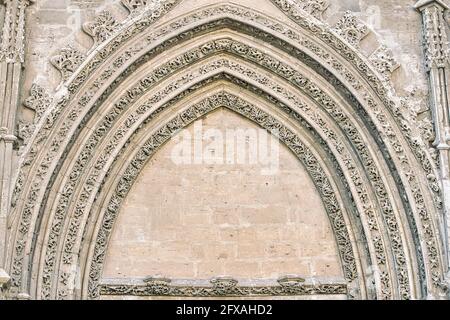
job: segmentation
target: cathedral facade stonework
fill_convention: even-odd
[[[449,4],[443,0],[338,0],[0,0],[0,96],[0,299],[70,299],[259,299],[450,299],[450,187]]]

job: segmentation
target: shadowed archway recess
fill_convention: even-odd
[[[295,154],[311,176],[329,217],[337,245],[346,282],[344,286],[319,288],[344,293],[353,298],[406,299],[441,295],[443,288],[443,270],[442,237],[436,225],[441,201],[434,166],[418,137],[413,136],[394,99],[388,80],[351,45],[311,17],[288,13],[299,25],[280,21],[255,10],[231,3],[201,8],[165,22],[157,21],[179,1],[170,1],[158,11],[144,12],[92,52],[73,74],[67,76],[49,109],[43,116],[23,153],[13,203],[12,233],[9,239],[8,261],[14,289],[40,299],[96,298],[112,289],[101,284],[102,268],[111,230],[122,202],[148,159],[180,129],[210,111],[224,107],[240,114],[269,131],[279,130],[282,142]],[[286,11],[280,1],[272,1]],[[172,290],[167,284],[162,284],[164,290]]]

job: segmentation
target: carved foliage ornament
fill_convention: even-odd
[[[435,132],[429,109],[423,109],[424,102],[416,98],[413,91],[411,94],[405,97],[400,97],[400,105],[402,109],[405,116],[409,123],[413,125],[412,129],[420,134],[425,144],[427,144],[433,141],[435,137]],[[439,167],[439,161],[435,164]]]
[[[358,47],[361,40],[368,34],[369,30],[367,26],[363,23],[351,12],[347,11],[334,27],[333,30],[338,34],[344,38],[347,42],[356,47]]]
[[[26,122],[27,121],[20,120],[18,124],[18,137],[23,140],[25,145],[28,144],[29,140],[34,132],[36,128],[36,126],[35,124]]]
[[[41,119],[43,115],[48,109],[52,101],[52,98],[44,88],[37,84],[33,84],[30,91],[30,95],[24,102],[24,106],[36,112],[35,122],[37,122]]]
[[[32,135],[36,129],[36,125],[42,118],[44,114],[49,108],[52,102],[52,98],[45,89],[37,84],[33,84],[30,91],[30,95],[24,102],[25,107],[35,111],[35,115],[34,122],[30,123],[20,120],[18,124],[18,134],[20,138],[24,141],[24,145],[28,144],[29,139]]]
[[[289,3],[306,12],[315,18],[319,20],[322,20],[322,16],[325,10],[329,7],[329,3],[328,0],[288,0]]]
[[[60,54],[56,55],[51,59],[51,63],[61,72],[62,82],[67,81],[74,72],[85,59],[85,55],[76,49],[72,47],[68,47],[61,50]]]
[[[94,40],[95,44],[99,44],[109,38],[114,32],[118,28],[119,24],[109,11],[103,11],[97,16],[96,16],[94,21],[85,23],[83,26],[84,31],[90,35]]]
[[[383,45],[374,51],[370,57],[370,61],[385,81],[388,81],[392,72],[396,70],[399,66],[394,57],[392,52],[389,48]]]

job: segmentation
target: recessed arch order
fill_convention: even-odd
[[[302,21],[296,26],[276,20],[252,9],[229,3],[206,7],[162,23],[152,21],[164,13],[142,14],[142,20],[136,19],[113,37],[95,49],[59,91],[52,107],[44,116],[23,155],[16,190],[11,227],[9,262],[14,287],[37,298],[94,298],[98,296],[103,260],[109,237],[120,203],[147,160],[174,132],[210,111],[224,106],[243,115],[270,131],[275,128],[280,129],[280,138],[307,168],[321,196],[334,231],[349,292],[357,298],[418,298],[439,293],[442,288],[442,241],[439,229],[435,227],[439,214],[440,195],[432,163],[402,117],[384,78],[352,47],[324,26],[307,17],[294,16]]]

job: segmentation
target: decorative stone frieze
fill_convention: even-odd
[[[194,285],[173,285],[171,279],[152,279],[142,284],[107,284],[105,283],[100,285],[100,295],[125,296],[150,296],[199,297],[242,297],[293,296],[316,295],[347,295],[347,286],[345,282],[327,283],[314,283],[310,282],[306,283],[304,279],[279,279],[277,285],[261,285],[247,286],[239,285],[239,281],[232,279],[218,278],[210,281],[210,285],[192,284]]]

